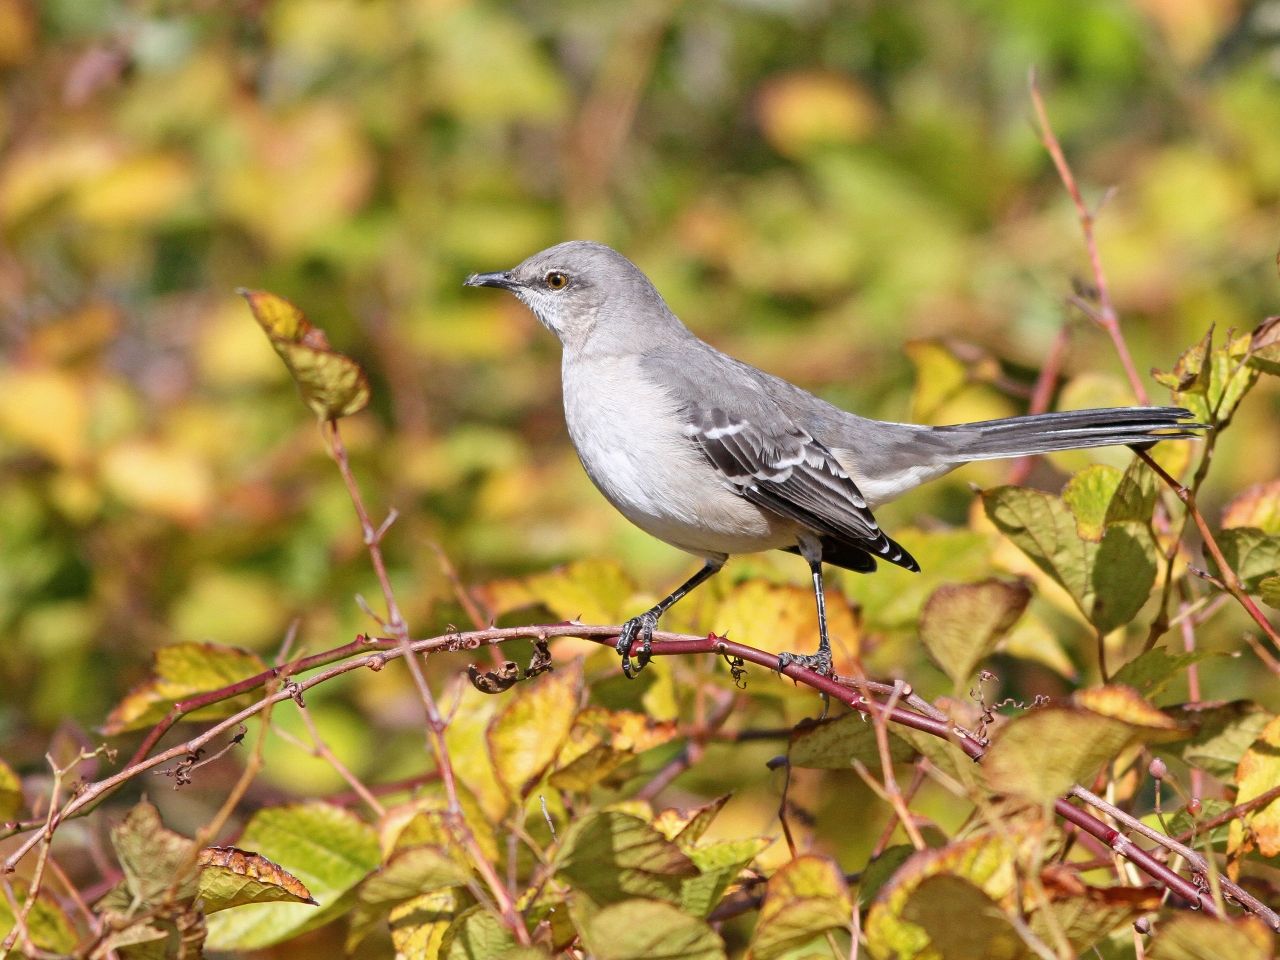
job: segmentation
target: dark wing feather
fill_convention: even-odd
[[[914,571],[920,569],[910,554],[882,531],[856,485],[827,448],[802,429],[788,422],[783,430],[764,431],[747,419],[732,417],[720,408],[694,411],[685,431],[708,459],[743,498],[806,527],[824,541],[824,554],[827,542],[867,554],[872,563],[846,564],[852,569],[873,570],[875,557]],[[842,551],[831,549],[833,555]]]

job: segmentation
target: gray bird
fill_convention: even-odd
[[[607,499],[633,523],[664,542],[702,558],[705,565],[673,593],[623,626],[617,645],[625,674],[632,678],[650,659],[652,634],[664,612],[721,568],[730,555],[778,548],[800,554],[810,565],[820,627],[819,648],[815,655],[781,654],[778,669],[792,663],[830,675],[831,653],[826,624],[822,562],[867,574],[882,560],[916,572],[920,568],[909,552],[882,531],[871,509],[966,462],[1110,445],[1142,445],[1163,439],[1194,436],[1204,426],[1187,422],[1191,412],[1177,407],[1135,407],[1070,411],[946,426],[924,426],[866,419],[838,408],[788,382],[728,356],[696,337],[673,313],[648,278],[624,256],[600,243],[570,240],[537,253],[509,271],[469,275],[465,285],[503,288],[518,297],[561,342],[563,402],[568,432],[587,474]]]

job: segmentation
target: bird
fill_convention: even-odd
[[[779,671],[793,664],[830,676],[832,661],[825,606],[823,563],[869,575],[881,561],[916,573],[920,568],[910,552],[879,527],[873,509],[965,463],[1111,445],[1148,446],[1158,440],[1194,437],[1207,428],[1181,407],[1134,406],[1045,413],[936,427],[868,419],[838,408],[790,382],[731,357],[699,338],[674,314],[648,277],[624,255],[601,243],[575,239],[543,249],[509,270],[468,275],[464,286],[497,288],[513,293],[560,342],[563,407],[569,437],[588,476],[605,498],[631,522],[661,541],[702,559],[702,567],[664,599],[622,625],[616,646],[625,676],[633,678],[650,662],[652,637],[664,612],[719,571],[730,556],[773,549],[799,554],[809,565],[819,625],[818,651],[808,654],[785,652],[779,655]]]

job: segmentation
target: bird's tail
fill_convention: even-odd
[[[946,441],[952,462],[1007,458],[1057,451],[1115,445],[1149,445],[1163,439],[1196,437],[1210,426],[1192,421],[1193,414],[1186,409],[1175,407],[1124,407],[1049,413],[934,428],[934,435]]]

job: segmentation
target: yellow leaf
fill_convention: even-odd
[[[1253,527],[1272,535],[1280,534],[1280,479],[1251,486],[1232,500],[1224,511],[1221,524],[1222,528]]]
[[[749,953],[752,960],[772,960],[806,944],[826,931],[848,929],[852,909],[844,876],[832,860],[814,855],[802,855],[775,872],[768,882]]]
[[[156,442],[138,440],[121,443],[104,453],[101,465],[103,481],[114,494],[130,506],[180,522],[192,523],[201,520],[212,506],[214,493],[213,479],[208,465],[190,452]]]
[[[83,382],[66,371],[49,368],[0,368],[0,434],[16,444],[29,447],[58,464],[66,466],[75,464],[84,455],[89,411]]]
[[[576,659],[572,664],[519,686],[501,712],[490,723],[487,736],[490,754],[499,780],[513,796],[523,797],[533,788],[559,751],[569,733],[579,706],[582,682],[582,663]]]
[[[74,208],[81,218],[91,223],[111,227],[131,227],[146,226],[173,217],[192,197],[194,186],[194,175],[187,160],[174,154],[154,153],[128,158],[100,176],[80,183],[73,197]]]
[[[718,634],[772,653],[790,652],[810,653],[817,649],[819,634],[815,599],[811,588],[791,585],[775,585],[762,580],[751,580],[734,587],[717,606],[704,616],[704,622]],[[829,585],[826,591],[829,636],[833,647],[836,673],[854,673],[853,661],[860,651],[861,630],[855,612],[846,597]]]
[[[323,331],[309,323],[301,311],[288,301],[267,292],[240,290],[242,295],[296,382],[306,403],[323,419],[336,419],[357,413],[369,403],[370,391],[364,371],[355,361],[331,349]]]
[[[197,861],[201,869],[199,877],[199,895],[206,913],[251,903],[274,902],[302,902],[316,905],[315,900],[302,882],[277,864],[259,854],[228,846],[212,846],[200,850]]]
[[[1244,804],[1280,784],[1280,717],[1271,720],[1241,759],[1236,774],[1238,789],[1235,799],[1236,804]],[[1264,857],[1274,857],[1280,853],[1280,801],[1274,801],[1231,821],[1228,842],[1228,851],[1234,854],[1244,853],[1256,847]]]
[[[137,686],[113,709],[104,726],[104,733],[111,735],[152,725],[162,719],[174,703],[200,693],[217,689],[262,672],[267,668],[257,656],[239,649],[199,643],[182,643],[161,648],[155,653],[152,677]],[[246,706],[247,696],[240,696],[200,710],[190,715],[193,719],[209,719],[227,716]]]
[[[850,75],[831,72],[799,71],[775,77],[766,82],[759,94],[758,109],[761,128],[766,138],[781,153],[791,156],[802,154],[821,144],[857,142],[868,134],[875,123],[876,109],[872,98]]]

